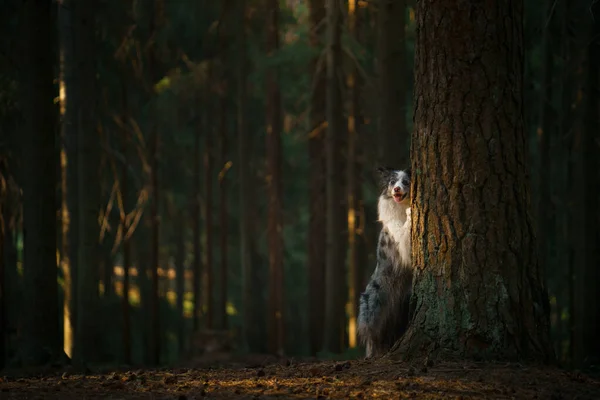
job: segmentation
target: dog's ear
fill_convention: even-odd
[[[408,168],[404,170],[405,172],[409,177],[410,179],[412,176],[411,169],[410,165]]]
[[[395,170],[393,169],[388,167],[380,166],[376,169],[377,171],[381,177],[387,177]]]
[[[387,187],[392,176],[394,170],[392,168],[381,166],[380,166],[376,168],[376,169],[379,180],[379,184],[383,187]]]

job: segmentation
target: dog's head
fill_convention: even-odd
[[[410,202],[411,169],[401,170],[385,167],[379,167],[377,170],[380,176],[380,183],[382,191],[381,195],[394,200],[397,203],[406,203]]]

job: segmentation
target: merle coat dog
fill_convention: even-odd
[[[412,288],[413,271],[411,264],[411,245],[410,170],[396,170],[388,168],[379,168],[382,190],[378,202],[378,216],[382,225],[377,248],[377,265],[364,292],[360,299],[358,322],[358,334],[361,341],[366,347],[366,354],[368,358],[382,355],[390,349],[406,330],[409,319],[409,304]]]

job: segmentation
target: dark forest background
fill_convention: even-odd
[[[407,168],[413,115],[414,1],[326,1],[340,8],[336,18],[326,18],[325,0],[120,0],[61,0],[53,2],[5,0],[0,15],[0,200],[2,224],[0,268],[0,365],[43,364],[60,357],[61,349],[78,364],[172,364],[211,353],[233,352],[352,358],[363,354],[355,341],[357,299],[375,265],[377,184],[374,169],[379,165]],[[599,282],[589,278],[600,265],[600,148],[599,115],[600,32],[590,0],[529,0],[525,2],[525,117],[529,144],[532,190],[541,264],[544,268],[551,307],[552,335],[557,356],[566,365],[581,367],[599,362],[585,345],[590,342],[589,316],[597,312]],[[326,45],[339,49],[330,61],[325,55]],[[335,274],[326,274],[326,263],[339,266]],[[337,74],[327,74],[326,63],[334,63]]]

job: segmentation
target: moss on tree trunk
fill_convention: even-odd
[[[523,64],[522,47],[522,2],[471,2],[463,0],[427,1],[416,3],[417,32],[415,62],[415,128],[412,139],[413,262],[416,270],[412,303],[413,317],[410,327],[395,349],[393,356],[408,358],[423,355],[454,356],[478,359],[524,359],[549,360],[553,355],[549,334],[548,301],[538,265],[533,225],[530,215],[528,164],[523,122],[522,85]]]

